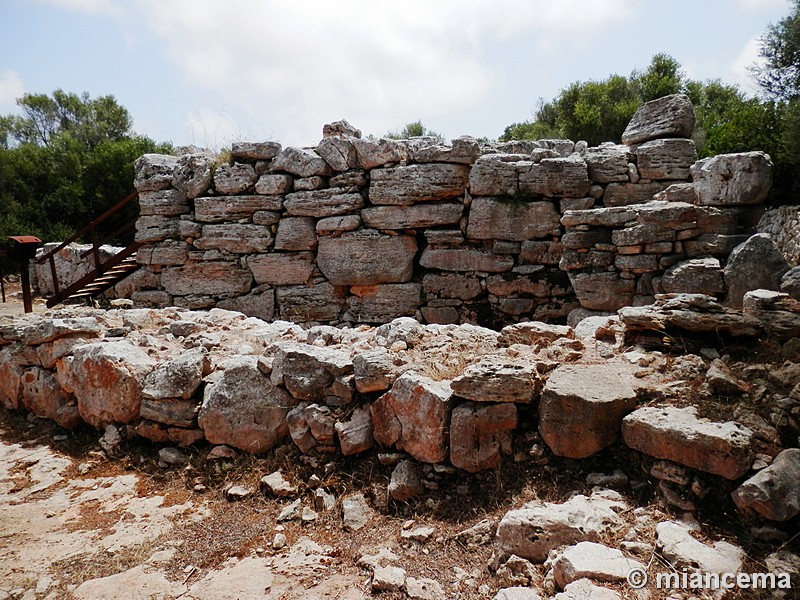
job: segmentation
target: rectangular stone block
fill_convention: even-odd
[[[313,286],[284,286],[276,289],[276,298],[280,319],[296,322],[323,321],[334,321],[339,319],[341,312],[345,306],[345,300],[337,294],[335,288],[328,283],[321,283]]]
[[[273,285],[297,285],[307,283],[314,271],[313,255],[305,251],[304,253],[273,253],[248,256],[246,263],[257,283]]]
[[[243,224],[219,224],[217,225],[205,225],[202,230],[201,237],[194,241],[194,246],[201,250],[217,250],[243,254],[268,251],[272,247],[273,239],[269,227],[257,225]]]
[[[150,191],[145,191],[139,192],[139,199],[140,215],[154,215],[171,216],[189,213],[189,208],[185,194],[175,189],[166,189],[168,190]]]
[[[459,223],[463,213],[463,204],[449,202],[436,204],[424,204],[408,206],[381,206],[362,209],[361,216],[364,224],[368,227],[379,229],[408,229],[432,227],[455,224]]]
[[[217,223],[225,221],[234,221],[244,218],[248,218],[258,211],[282,211],[282,197],[276,196],[250,195],[242,195],[240,196],[227,196],[203,197],[195,199],[195,219],[200,222],[211,223]]]
[[[195,294],[219,295],[226,294],[240,294],[248,292],[252,286],[253,277],[249,270],[238,268],[236,263],[228,262],[202,262],[181,267],[164,269],[161,276],[161,282],[165,290],[170,294],[180,296]]]
[[[350,288],[351,296],[346,299],[349,308],[342,318],[347,321],[354,321],[360,323],[385,323],[402,316],[413,316],[421,304],[421,297],[422,285],[418,283],[403,283],[401,284],[386,284],[370,286],[354,286]]]
[[[454,298],[464,300],[472,299],[478,296],[482,293],[482,289],[480,281],[477,277],[468,277],[463,275],[426,273],[423,278],[423,288],[426,294],[443,298]]]
[[[409,281],[413,274],[413,265],[417,249],[416,240],[413,236],[401,235],[393,236],[381,234],[374,230],[362,230],[355,232],[349,232],[337,237],[322,237],[319,242],[317,261],[320,270],[330,282],[336,285],[373,285],[381,283],[403,283]]]
[[[521,241],[551,236],[560,234],[560,215],[551,202],[535,202],[515,201],[481,197],[473,199],[470,208],[467,230],[467,239],[496,239],[514,241]]]
[[[472,271],[499,272],[510,271],[514,265],[513,257],[505,255],[502,256],[472,248],[427,248],[423,251],[420,261],[421,267],[450,271],[461,271],[468,272]]]
[[[285,197],[284,206],[288,215],[293,216],[328,217],[356,212],[363,207],[364,201],[361,195],[357,193],[342,193],[337,189],[313,190],[289,194]]]
[[[463,196],[469,180],[470,168],[464,165],[443,163],[430,163],[371,170],[370,176],[369,199],[372,204],[381,205],[409,205],[421,202],[441,200]]]
[[[642,204],[651,201],[654,195],[661,191],[666,185],[661,183],[654,182],[650,183],[610,183],[606,186],[603,199],[606,207],[614,207],[627,206],[637,204]]]

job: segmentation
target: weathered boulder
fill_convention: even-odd
[[[354,382],[357,390],[362,393],[374,392],[388,390],[392,385],[398,375],[397,369],[387,349],[380,346],[361,353],[354,356],[353,361],[355,378]]]
[[[363,197],[357,193],[343,193],[341,189],[331,188],[318,190],[297,192],[285,195],[284,206],[288,215],[293,216],[328,217],[352,213],[361,209],[365,203]]]
[[[770,157],[761,151],[733,154],[723,154],[699,160],[690,169],[698,204],[707,206],[752,205],[763,203],[772,184],[772,163]]]
[[[579,273],[573,274],[571,271],[569,276],[581,306],[590,310],[607,311],[614,311],[631,305],[635,291],[635,283],[632,279],[621,279],[618,273],[609,272],[587,273]]]
[[[614,182],[607,185],[604,192],[603,199],[605,206],[609,208],[620,207],[642,204],[652,201],[655,195],[662,191],[666,185],[658,182],[640,183],[626,183]]]
[[[173,295],[180,296],[195,294],[240,294],[249,292],[253,279],[250,271],[234,267],[231,262],[209,261],[178,267],[173,267],[163,270],[161,277],[161,282],[166,292]]]
[[[417,464],[409,460],[402,460],[393,470],[388,488],[388,492],[391,498],[403,502],[407,501],[421,493],[424,489],[421,480],[421,472]]]
[[[176,189],[141,192],[137,195],[140,209],[140,215],[148,215],[173,216],[188,213],[190,209],[188,204],[186,195]]]
[[[623,417],[635,408],[637,400],[632,369],[610,364],[585,364],[579,365],[563,365],[555,369],[550,375],[545,386],[539,408],[539,430],[544,441],[556,455],[571,458],[585,458],[612,444],[618,437]]]
[[[461,397],[478,402],[496,402],[529,403],[538,400],[543,385],[536,362],[527,357],[515,359],[505,355],[490,355],[467,367],[463,374],[453,379],[450,385],[453,393]]]
[[[781,279],[780,291],[787,294],[794,299],[800,301],[800,266],[796,266],[785,273]]]
[[[418,145],[410,144],[408,149],[409,159],[417,163],[453,163],[469,165],[473,164],[480,155],[480,145],[472,136],[462,136],[452,140],[450,146],[442,144],[426,145]]]
[[[351,296],[347,298],[348,310],[343,316],[343,320],[363,323],[384,323],[398,317],[405,316],[413,316],[422,303],[422,285],[418,283],[393,283],[379,285],[353,286],[349,289]]]
[[[466,236],[471,239],[497,239],[515,241],[521,241],[548,237],[560,233],[560,215],[551,202],[529,202],[480,197],[473,199],[470,210]]]
[[[584,541],[563,550],[552,562],[553,574],[557,585],[563,589],[568,584],[579,579],[586,578],[597,581],[607,582],[626,581],[629,572],[633,569],[645,570],[645,565],[637,561],[625,557],[621,551],[615,548],[611,548],[595,542]]]
[[[70,428],[78,425],[75,419],[67,420],[63,419],[64,412],[61,408],[74,403],[74,398],[65,392],[59,384],[56,375],[50,371],[37,367],[30,367],[24,371],[21,377],[22,393],[22,405],[33,414],[55,421],[63,427]]]
[[[136,160],[134,164],[134,186],[138,192],[142,192],[168,189],[172,187],[173,173],[179,161],[178,157],[170,155],[156,154],[145,154]]]
[[[660,138],[690,138],[693,132],[696,120],[693,106],[689,98],[683,94],[674,94],[650,101],[638,108],[622,135],[622,142],[628,146]]]
[[[622,433],[625,443],[630,447],[653,457],[667,460],[733,480],[739,478],[751,468],[753,454],[752,443],[752,431],[733,422],[715,422],[698,417],[696,407],[681,408],[664,406],[639,408],[625,417],[622,423]]]
[[[372,420],[368,407],[358,407],[350,415],[348,421],[340,421],[335,424],[335,429],[343,456],[349,456],[363,452],[373,447],[374,443]]]
[[[563,592],[559,593],[554,596],[553,600],[622,600],[622,596],[614,590],[594,584],[591,580],[584,578],[572,582],[566,585]]]
[[[351,124],[345,119],[344,119],[323,125],[323,138],[328,138],[338,136],[356,138],[361,138],[362,134],[361,131]]]
[[[344,172],[359,166],[356,150],[351,140],[341,136],[325,136],[319,143],[315,149],[316,153],[336,172]]]
[[[168,216],[156,215],[148,215],[137,218],[136,225],[135,241],[143,243],[150,243],[178,237],[179,233],[179,220]]]
[[[286,172],[291,173],[300,177],[323,176],[330,175],[331,171],[330,167],[326,161],[311,149],[290,147],[286,147],[273,160],[271,164],[271,170],[275,172]]]
[[[253,165],[244,163],[235,163],[233,164],[224,164],[219,166],[214,173],[213,177],[215,190],[222,195],[233,195],[243,193],[248,191],[252,191],[257,180],[258,176]]]
[[[756,234],[734,249],[729,258],[724,271],[724,280],[728,290],[726,301],[730,305],[737,308],[741,307],[745,293],[752,290],[761,289],[776,291],[780,290],[782,277],[791,268],[784,257],[768,234]]]
[[[514,262],[513,257],[505,255],[498,255],[475,248],[436,248],[426,247],[420,258],[420,265],[426,268],[450,271],[468,271],[503,272],[509,271],[513,268]]]
[[[512,404],[481,404],[466,402],[452,409],[450,424],[450,461],[453,466],[473,473],[489,469],[495,469],[500,466],[502,455],[511,453],[511,432],[518,426],[517,408]]]
[[[142,381],[156,366],[156,361],[140,348],[124,340],[93,343],[75,348],[73,356],[57,361],[58,380],[62,388],[76,397],[80,416],[93,427],[101,429],[112,423],[128,423],[138,418],[141,401]]]
[[[257,194],[277,196],[291,192],[294,180],[290,175],[280,174],[274,174],[268,173],[260,176],[255,186],[255,190]],[[282,199],[277,200],[282,202]]]
[[[213,444],[223,444],[254,453],[262,452],[270,449],[288,433],[285,414],[297,403],[286,391],[272,384],[269,378],[262,373],[258,366],[258,357],[242,355],[229,359],[217,366],[222,369],[205,388],[203,401],[198,417],[199,426],[203,429],[206,439]]]
[[[666,521],[656,524],[656,543],[663,556],[671,563],[674,568],[685,568],[696,569],[703,573],[737,573],[741,571],[742,563],[745,555],[742,549],[734,545],[724,541],[715,542],[711,545],[705,544],[694,537],[691,532],[696,529],[694,525],[675,521]]]
[[[458,224],[464,211],[462,203],[446,202],[445,203],[425,204],[406,206],[379,206],[362,209],[361,216],[364,224],[368,227],[378,229],[407,229],[422,228]]]
[[[622,526],[622,519],[617,513],[628,508],[618,493],[607,490],[595,491],[591,496],[577,495],[563,503],[552,503],[536,501],[525,504],[521,509],[512,510],[506,513],[499,524],[496,536],[497,545],[496,558],[501,563],[512,554],[539,563],[544,562],[551,550],[583,541],[598,541],[610,530]]]
[[[449,381],[435,381],[416,373],[410,372],[402,375],[393,384],[391,390],[379,398],[371,407],[375,441],[384,446],[394,446],[406,452],[419,461],[433,463],[442,462],[447,456],[450,414],[453,403]]]
[[[276,289],[276,301],[281,319],[297,322],[320,321],[331,321],[338,320],[341,312],[345,306],[345,301],[331,284],[324,282],[309,286],[305,285],[291,286],[281,286]]]
[[[506,326],[500,332],[498,339],[498,345],[503,346],[510,346],[516,344],[522,344],[537,347],[545,346],[561,338],[575,339],[575,333],[572,327],[545,323],[538,321],[527,321]]]
[[[463,165],[443,163],[430,163],[379,169],[373,169],[370,173],[369,200],[373,205],[409,205],[421,202],[441,200],[463,196],[469,180],[469,168]]]
[[[519,170],[528,169],[532,163],[529,156],[514,154],[487,154],[477,159],[470,172],[469,179],[470,193],[474,196],[516,196],[519,192]]]
[[[635,151],[637,158],[637,167],[641,177],[658,180],[684,180],[690,177],[690,167],[697,161],[697,152],[695,144],[691,139],[672,138],[654,140],[640,144]]]
[[[219,250],[237,254],[261,253],[268,252],[272,246],[273,239],[270,228],[262,225],[228,223],[224,224],[203,225],[201,237],[194,241],[194,246],[201,250]]]
[[[399,162],[404,159],[405,151],[404,146],[398,141],[382,138],[377,140],[359,139],[352,139],[351,141],[355,147],[359,164],[362,169],[370,169]]]
[[[260,284],[278,285],[280,286],[304,284],[310,279],[314,272],[313,255],[309,252],[302,252],[298,253],[276,253],[252,255],[247,257],[246,264],[256,282]]]
[[[273,289],[268,289],[263,291],[255,291],[243,296],[238,296],[219,301],[216,305],[219,308],[232,311],[240,312],[250,317],[258,318],[264,321],[271,321],[275,313],[275,301]]]
[[[732,492],[731,496],[739,509],[745,512],[755,512],[767,519],[775,521],[788,521],[800,513],[800,491],[797,484],[800,479],[800,448],[789,448],[778,454],[770,465],[753,476]]]
[[[521,193],[554,197],[580,198],[587,194],[592,183],[589,178],[587,164],[580,155],[574,155],[564,158],[546,158],[537,163],[532,164],[529,170],[519,174],[519,188]]]
[[[339,237],[324,237],[320,239],[317,258],[318,267],[333,285],[372,285],[382,283],[402,283],[410,280],[413,274],[413,264],[417,249],[415,237],[403,235],[395,236],[384,235],[374,230],[361,230],[343,234]]]
[[[314,219],[310,217],[286,217],[280,220],[275,238],[274,250],[279,251],[298,251],[311,250],[316,247],[317,241],[315,228],[316,224]]]
[[[208,373],[210,366],[207,350],[201,347],[191,349],[184,352],[172,359],[162,363],[145,377],[142,384],[142,396],[147,399],[158,400],[177,398],[188,400],[194,396],[202,381],[202,377]]]
[[[256,212],[265,211],[280,211],[282,207],[282,198],[274,196],[254,195],[242,195],[238,196],[225,196],[199,197],[195,199],[195,220],[204,223],[217,223],[225,221],[234,221],[245,218],[252,217]]]
[[[477,297],[483,292],[478,278],[454,274],[446,274],[426,273],[423,278],[423,288],[426,294],[431,294],[441,298],[457,298],[463,300],[468,300]]]
[[[629,181],[628,166],[629,162],[629,148],[623,145],[618,145],[611,142],[606,142],[597,147],[587,148],[583,156],[588,168],[589,177],[596,183],[623,182]]]
[[[231,146],[231,155],[234,159],[257,160],[269,160],[274,158],[281,152],[281,144],[276,141],[270,141],[256,142],[242,141],[240,142],[233,142]]]
[[[701,258],[680,262],[667,269],[663,274],[661,283],[665,293],[694,293],[712,296],[724,293],[726,289],[722,268],[718,259],[714,258]]]
[[[300,400],[315,401],[321,399],[337,377],[353,372],[353,364],[348,354],[331,348],[293,342],[279,342],[275,347],[270,378],[274,385],[283,385],[292,396]]]

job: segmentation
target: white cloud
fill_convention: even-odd
[[[4,115],[17,111],[16,100],[25,94],[25,88],[23,82],[17,73],[10,69],[4,69],[0,74],[0,115]]]
[[[744,47],[729,67],[730,78],[732,83],[738,84],[744,90],[753,93],[758,89],[749,73],[749,68],[755,64],[762,61],[759,55],[760,43],[758,38],[751,38]]]
[[[298,4],[277,0],[220,2],[216,0],[139,0],[140,14],[146,26],[164,41],[168,58],[179,67],[187,83],[237,115],[236,119],[276,132],[288,143],[314,143],[320,136],[322,123],[345,117],[367,133],[380,134],[390,126],[420,118],[424,120],[473,108],[485,101],[498,80],[486,58],[485,44],[501,42],[522,35],[571,44],[574,37],[595,30],[606,22],[625,17],[629,12],[626,0],[545,1],[509,0],[499,10],[495,2],[484,0],[461,1],[453,0],[407,0],[401,4],[370,0],[308,0]],[[60,2],[98,2],[102,0],[56,0]]]

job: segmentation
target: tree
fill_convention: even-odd
[[[793,9],[790,15],[775,24],[769,25],[761,40],[760,56],[765,60],[764,64],[751,66],[751,73],[760,87],[769,98],[788,101],[800,98],[800,0],[793,0]]]
[[[383,136],[389,139],[409,139],[413,137],[420,137],[424,136],[429,137],[433,137],[437,142],[442,143],[444,142],[444,136],[428,129],[424,126],[421,120],[408,123],[398,132],[388,132]]]

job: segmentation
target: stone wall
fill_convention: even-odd
[[[679,94],[645,104],[632,119],[620,145],[609,143],[590,148],[583,142],[545,140],[481,147],[473,138],[461,137],[446,146],[424,137],[407,140],[365,139],[345,121],[324,126],[322,141],[314,148],[283,148],[277,142],[233,143],[229,162],[217,166],[210,155],[145,155],[136,164],[136,186],[140,195],[141,216],[137,224],[137,240],[145,243],[136,259],[147,268],[133,299],[138,306],[222,307],[265,319],[333,323],[383,323],[404,315],[429,323],[475,323],[495,327],[526,320],[563,321],[576,308],[604,311],[652,301],[654,294],[666,288],[667,271],[696,258],[723,259],[755,229],[770,182],[771,162],[762,152],[699,160],[691,138],[695,116],[689,99]],[[720,289],[686,289],[725,296],[724,284]],[[706,265],[722,274],[720,262]]]
[[[794,267],[800,266],[800,206],[781,206],[770,210],[765,213],[758,225],[758,231],[768,234],[775,242],[789,264]]]

